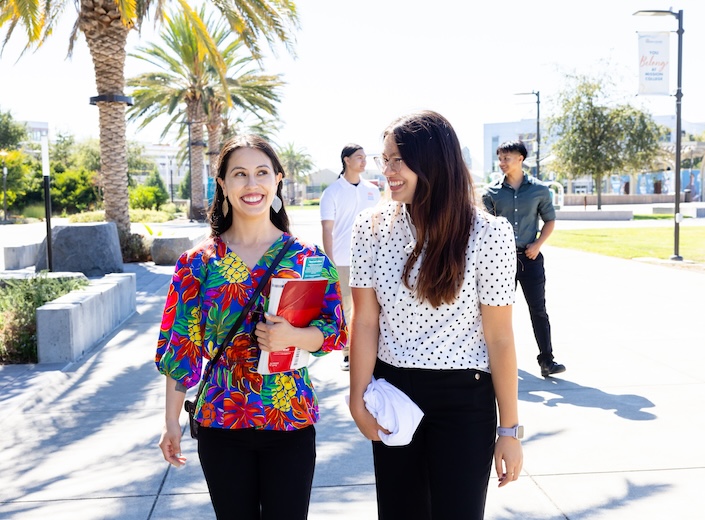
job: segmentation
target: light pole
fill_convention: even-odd
[[[7,221],[7,191],[6,187],[7,175],[7,170],[6,163],[5,159],[8,154],[8,152],[4,150],[0,150],[0,156],[2,156],[3,164],[3,222]]]
[[[677,77],[676,104],[676,132],[675,155],[675,190],[674,229],[674,253],[669,259],[682,262],[683,258],[679,254],[679,225],[682,220],[682,216],[680,212],[681,170],[681,148],[682,120],[681,115],[682,95],[682,58],[683,36],[684,31],[683,26],[683,9],[676,12],[669,10],[639,10],[633,15],[644,16],[674,16],[678,21]]]
[[[540,172],[539,160],[540,156],[540,91],[533,91],[531,92],[517,93],[514,95],[535,95],[536,97],[537,114],[536,117],[536,176],[539,180],[541,179]]]

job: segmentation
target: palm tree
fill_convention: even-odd
[[[256,115],[260,110],[272,115],[276,114],[277,90],[282,83],[278,76],[257,75],[251,70],[243,70],[254,61],[250,56],[239,57],[238,52],[243,45],[240,39],[234,40],[228,26],[208,15],[203,7],[198,13],[218,50],[221,64],[206,53],[200,40],[194,36],[190,21],[184,15],[166,16],[161,42],[138,48],[134,56],[147,62],[162,70],[142,74],[128,80],[128,86],[133,87],[134,104],[128,111],[129,120],[141,120],[141,129],[164,114],[171,116],[162,133],[163,138],[174,125],[184,121],[189,126],[191,173],[191,218],[203,219],[205,215],[203,180],[204,122],[208,129],[211,172],[214,172],[221,140],[222,120],[231,104]],[[225,77],[225,83],[221,82],[220,77]]]
[[[83,32],[93,61],[98,95],[90,100],[98,106],[100,131],[101,165],[104,187],[106,219],[115,222],[123,235],[129,233],[130,225],[128,209],[125,105],[132,101],[124,95],[125,77],[126,42],[129,31],[139,26],[151,12],[157,22],[162,20],[167,1],[137,0],[82,0],[76,3],[79,7],[78,16],[69,41],[69,57],[79,31]],[[242,37],[245,44],[256,59],[262,58],[258,41],[263,37],[271,47],[280,40],[291,53],[293,42],[292,31],[298,27],[298,15],[293,0],[219,0],[213,3],[226,19],[234,32]],[[6,43],[18,26],[24,29],[27,40],[26,50],[40,47],[52,33],[60,16],[69,2],[65,0],[3,0],[0,4],[0,26],[7,26]],[[217,55],[215,45],[209,37],[202,21],[186,0],[175,0],[213,57]]]
[[[311,156],[302,149],[296,150],[294,143],[288,143],[286,147],[279,151],[279,156],[288,177],[287,184],[287,195],[290,205],[294,203],[296,198],[295,187],[296,183],[308,184],[308,179],[306,174],[314,168],[314,164]]]

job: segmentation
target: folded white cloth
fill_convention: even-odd
[[[391,432],[387,434],[380,430],[379,435],[382,442],[389,446],[403,446],[409,444],[424,414],[420,408],[403,392],[384,379],[377,380],[373,377],[363,396],[366,408],[375,418],[380,426]]]

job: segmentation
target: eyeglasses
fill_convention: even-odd
[[[393,173],[399,173],[401,170],[401,166],[403,159],[398,157],[389,159],[385,158],[382,156],[375,156],[374,160],[378,168],[383,172],[389,167]]]

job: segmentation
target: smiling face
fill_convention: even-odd
[[[270,158],[263,152],[253,148],[243,147],[233,151],[228,160],[224,178],[216,179],[229,200],[234,219],[261,218],[269,219],[271,202],[276,194],[277,186],[282,178],[282,174],[275,171]]]
[[[394,135],[390,132],[384,139],[384,145],[382,157],[387,163],[382,172],[386,178],[391,196],[394,201],[410,204],[412,203],[418,179],[418,175],[409,168],[401,158],[398,147],[394,139]]]
[[[520,153],[512,151],[508,152],[500,151],[498,153],[499,167],[504,174],[510,176],[523,174],[522,169],[524,158]]]
[[[344,158],[345,166],[346,171],[347,171],[359,174],[364,173],[366,166],[366,155],[363,149],[359,149],[349,156]]]

